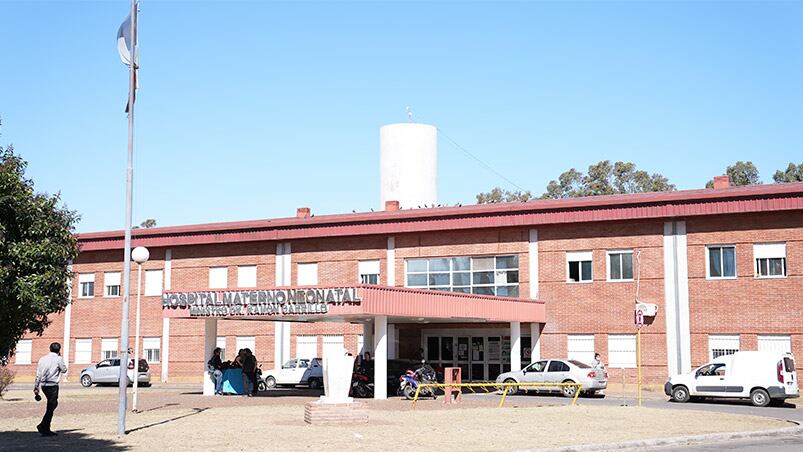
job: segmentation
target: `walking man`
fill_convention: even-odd
[[[67,367],[60,355],[61,345],[57,342],[50,344],[50,353],[39,359],[37,369],[34,390],[35,396],[39,399],[40,387],[47,400],[47,405],[45,414],[37,429],[42,436],[56,436],[56,433],[51,431],[51,423],[54,411],[58,405],[59,382],[61,373],[67,373]]]

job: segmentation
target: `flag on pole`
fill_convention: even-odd
[[[117,47],[120,59],[126,65],[130,67],[132,63],[132,60],[136,59],[133,65],[134,73],[134,99],[136,96],[136,90],[139,86],[138,75],[138,56],[136,50],[138,43],[137,23],[138,17],[138,2],[134,10],[134,14],[133,21],[130,13],[119,27],[117,35]],[[128,100],[126,103],[125,112],[129,112]]]

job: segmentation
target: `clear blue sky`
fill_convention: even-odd
[[[406,120],[405,106],[411,106],[417,121],[431,123],[519,185],[540,195],[548,181],[572,166],[583,170],[601,159],[628,160],[649,171],[663,173],[680,188],[698,188],[736,159],[755,161],[766,183],[775,170],[803,157],[803,2],[672,2],[356,3],[163,1],[141,1],[141,88],[138,96],[134,221],[154,218],[162,225],[292,216],[298,206],[309,206],[317,214],[367,210],[378,205],[379,126]],[[81,212],[80,232],[123,228],[127,125],[124,112],[128,73],[115,52],[115,34],[130,5],[126,0],[98,2],[0,2],[0,143],[11,144],[29,163],[29,173],[39,191],[60,192],[68,207]],[[475,194],[498,185],[513,188],[440,138],[439,198],[442,203],[473,203]]]

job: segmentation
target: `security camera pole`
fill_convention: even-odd
[[[132,196],[133,188],[133,168],[134,110],[135,93],[137,82],[137,48],[138,44],[137,23],[138,4],[136,0],[132,0],[130,16],[123,23],[118,32],[118,51],[123,62],[129,66],[129,89],[128,102],[126,110],[128,114],[128,154],[126,180],[126,204],[125,221],[123,294],[121,332],[121,349],[119,382],[118,427],[118,436],[122,437],[126,434],[125,423],[127,407],[127,384],[129,329],[129,303],[131,259]],[[135,362],[135,374],[138,369]]]

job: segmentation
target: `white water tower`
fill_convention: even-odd
[[[386,125],[380,128],[380,208],[384,208],[386,201],[399,201],[401,208],[409,209],[420,206],[437,204],[437,127],[430,125],[410,122]]]

